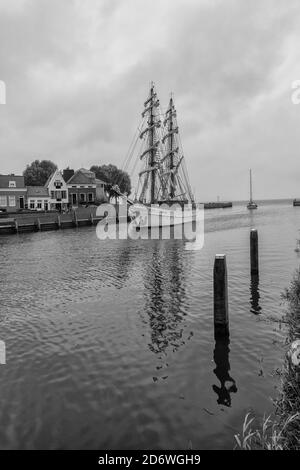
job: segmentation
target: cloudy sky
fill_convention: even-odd
[[[174,92],[182,141],[192,186],[199,200],[215,200],[218,194],[222,199],[246,199],[248,195],[248,168],[253,167],[255,198],[300,197],[300,106],[292,103],[292,82],[300,78],[300,0],[33,0],[0,0],[0,80],[5,81],[7,89],[7,105],[0,105],[0,173],[19,173],[35,158],[50,158],[61,168],[68,166],[75,168],[107,163],[122,165],[138,123],[151,79],[155,82],[161,104],[166,107],[170,90]]]

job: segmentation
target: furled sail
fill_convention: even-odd
[[[152,82],[148,99],[144,102],[144,110],[141,117],[146,117],[145,126],[140,132],[139,136],[142,140],[144,144],[142,151],[139,158],[143,163],[142,171],[139,172],[139,184],[141,190],[137,197],[140,202],[153,204],[158,202],[162,191],[160,169],[160,158],[162,151],[162,145],[160,133],[161,124],[159,106],[159,101]]]
[[[164,153],[161,159],[161,173],[163,180],[163,188],[164,186],[163,199],[167,201],[195,202],[194,200],[189,181],[184,159],[179,133],[179,130],[177,122],[177,115],[174,102],[172,95],[169,102],[169,106],[165,114],[164,125],[164,135],[161,142],[164,144]]]

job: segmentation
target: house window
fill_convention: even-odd
[[[9,181],[9,188],[16,188],[16,181]]]
[[[56,180],[54,183],[55,188],[60,189],[62,186],[62,182],[60,180]]]
[[[93,202],[94,201],[94,197],[93,193],[89,193],[88,196],[88,200],[89,202]]]
[[[30,202],[29,208],[30,206],[30,209],[35,209],[35,203],[32,199]]]
[[[62,191],[61,193],[62,197],[62,199],[66,199],[67,198],[66,191]]]
[[[51,199],[55,199],[55,191],[51,191]]]
[[[9,207],[15,207],[16,205],[16,197],[14,196],[9,196]]]
[[[85,202],[86,200],[86,194],[84,193],[80,193],[80,202]]]
[[[7,205],[7,197],[5,196],[0,196],[0,207],[6,207]]]
[[[43,201],[39,200],[37,202],[37,209],[42,209],[42,202]]]

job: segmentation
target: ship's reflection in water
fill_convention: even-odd
[[[257,315],[261,313],[261,308],[259,303],[260,299],[259,284],[259,276],[257,275],[252,275],[251,277],[250,290],[250,298],[251,312]]]
[[[214,384],[212,387],[214,391],[217,395],[217,403],[224,406],[231,407],[231,394],[237,392],[237,387],[234,379],[229,374],[230,369],[229,354],[230,350],[229,346],[230,342],[229,335],[224,337],[216,337],[214,353],[214,360],[216,367],[213,371],[220,382],[220,387]]]
[[[145,297],[145,312],[148,316],[147,323],[149,323],[151,330],[151,342],[149,345],[150,350],[159,354],[171,352],[175,352],[184,342],[183,335],[186,298],[184,283],[184,275],[182,242],[174,240],[171,245],[169,243],[167,250],[165,244],[161,242],[153,244],[149,259],[145,267],[143,280],[145,287],[144,295]]]
[[[184,320],[186,313],[188,300],[185,289],[185,273],[188,266],[184,266],[184,258],[182,246],[182,242],[174,241],[173,245],[169,244],[167,249],[162,243],[153,244],[144,270],[145,302],[146,324],[150,326],[151,332],[151,341],[149,345],[150,350],[158,355],[160,359],[177,350],[184,344],[186,339],[190,339],[192,332],[185,338],[184,332],[186,324]],[[229,348],[230,340],[228,335],[224,337],[216,334],[215,338],[214,361],[216,366],[214,372],[220,383],[219,387],[216,383],[212,387],[217,396],[218,404],[231,407],[231,394],[237,392],[237,387],[235,381],[230,375]]]

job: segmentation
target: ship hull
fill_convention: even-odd
[[[129,216],[134,226],[142,228],[161,227],[180,225],[191,222],[196,221],[198,210],[190,208],[184,208],[184,210],[180,207],[173,209],[169,209],[154,205],[148,206],[141,204],[135,204],[129,208]]]

